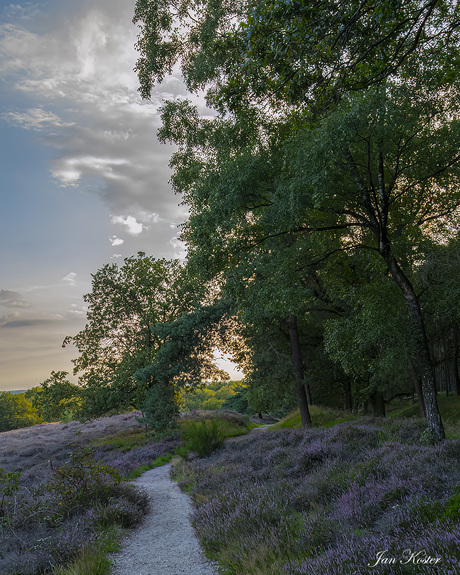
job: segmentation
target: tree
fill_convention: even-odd
[[[459,59],[459,5],[451,0],[338,0],[328,1],[284,0],[274,3],[268,0],[249,0],[235,3],[224,0],[185,0],[181,2],[157,0],[137,0],[134,19],[141,29],[137,45],[140,56],[136,65],[143,97],[150,97],[153,84],[161,81],[178,61],[188,88],[192,93],[207,88],[208,102],[220,109],[240,110],[255,105],[269,105],[280,113],[286,105],[300,106],[311,105],[321,110],[339,100],[343,94],[364,89],[400,73],[403,66],[423,52],[432,54],[443,74],[451,77]]]
[[[327,233],[328,237],[336,235],[341,238],[343,249],[350,251],[361,248],[375,250],[384,261],[392,278],[401,290],[409,313],[416,352],[416,362],[420,372],[428,421],[432,434],[440,440],[444,435],[436,401],[435,379],[421,306],[410,276],[415,263],[424,257],[424,246],[438,234],[445,238],[450,226],[455,228],[460,202],[459,182],[460,170],[460,125],[453,110],[453,102],[446,93],[426,93],[426,86],[413,86],[411,91],[404,85],[395,84],[347,99],[316,129],[298,130],[287,150],[289,159],[284,189],[288,189],[294,201],[289,213],[289,229],[296,229],[300,233]]]
[[[352,266],[361,266],[357,273],[353,274],[353,282],[342,281],[334,286],[337,293],[336,297],[341,299],[343,312],[325,322],[325,347],[331,358],[339,364],[351,382],[353,398],[359,402],[373,404],[375,414],[385,416],[385,402],[396,395],[411,394],[414,385],[418,386],[418,379],[413,377],[415,351],[413,347],[413,336],[407,310],[401,292],[391,278],[384,275],[381,264],[375,254],[369,253],[367,258],[359,257],[349,258]],[[423,396],[420,389],[416,389],[423,417]]]
[[[25,397],[25,394],[14,394],[7,392],[0,392],[0,432],[2,432],[25,427],[28,427],[40,422],[40,418],[34,413],[31,402]]]
[[[133,376],[136,371],[152,362],[161,342],[151,329],[152,325],[174,319],[190,307],[195,296],[195,290],[189,289],[189,280],[185,271],[178,261],[159,260],[140,252],[135,256],[126,258],[123,265],[107,264],[93,275],[92,292],[83,296],[88,305],[87,318],[89,323],[75,336],[66,338],[63,345],[74,343],[81,355],[74,360],[74,372],[80,374],[79,382],[83,389],[82,398],[82,411],[84,416],[100,416],[111,410],[137,408],[144,402],[146,389],[138,385]]]
[[[237,344],[238,335],[235,329],[235,322],[232,301],[217,299],[214,303],[198,305],[191,311],[167,322],[159,323],[151,328],[153,333],[161,343],[155,356],[154,361],[137,370],[134,376],[139,387],[146,389],[144,401],[141,405],[148,423],[158,431],[163,431],[173,424],[179,410],[180,390],[190,390],[201,386],[204,381],[228,379],[228,375],[215,365],[214,351],[217,347],[222,351],[227,351]]]
[[[79,386],[72,383],[67,379],[68,372],[62,371],[52,371],[50,376],[37,387],[27,392],[25,396],[32,400],[32,404],[37,413],[44,421],[51,422],[60,421],[65,417],[75,416],[78,410],[80,404],[81,390]]]
[[[172,3],[138,1],[136,19],[142,23],[138,68],[143,96],[148,96],[154,81],[159,81],[179,59],[189,90],[207,89],[207,100],[219,113],[213,118],[200,118],[196,109],[187,101],[166,104],[159,138],[177,143],[180,150],[172,157],[173,187],[184,194],[191,216],[184,228],[191,264],[203,269],[209,260],[209,269],[228,285],[247,260],[258,261],[254,253],[263,248],[278,264],[286,252],[283,240],[298,243],[303,261],[286,276],[294,279],[300,270],[312,270],[336,253],[371,250],[378,254],[403,296],[411,322],[417,368],[422,381],[429,427],[437,440],[445,436],[436,403],[435,379],[423,312],[413,281],[415,270],[433,244],[450,236],[449,226],[454,227],[459,203],[458,40],[458,6],[451,1],[374,2],[249,2],[234,9],[219,1],[206,3],[204,11],[194,2],[184,2],[176,12]],[[253,282],[264,289],[255,276],[246,275],[247,287]],[[313,99],[320,103],[315,111],[309,106]],[[302,298],[292,300],[297,306]]]

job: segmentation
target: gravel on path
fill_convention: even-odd
[[[188,496],[180,490],[177,484],[170,479],[170,464],[147,471],[133,482],[149,494],[150,510],[142,524],[128,535],[119,553],[114,554],[110,557],[113,562],[112,575],[218,575],[217,566],[204,557],[190,521],[192,507]]]

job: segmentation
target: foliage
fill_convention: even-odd
[[[0,392],[0,432],[31,426],[41,421],[40,417],[34,411],[31,401],[27,398],[25,394],[12,394],[8,392]]]
[[[432,54],[444,76],[452,77],[452,63],[458,63],[457,5],[452,1],[402,2],[372,0],[343,2],[290,2],[248,1],[235,4],[219,0],[198,1],[188,0],[181,3],[137,0],[134,19],[141,29],[136,47],[140,54],[136,67],[143,97],[150,97],[153,85],[171,72],[178,61],[188,89],[193,92],[205,89],[208,102],[219,108],[240,111],[255,104],[270,107],[280,113],[289,104],[298,108],[316,104],[320,111],[338,100],[343,93],[364,89],[399,73],[424,53]]]
[[[92,417],[105,414],[111,410],[120,410],[142,406],[150,382],[137,383],[132,375],[139,369],[151,363],[161,343],[151,330],[152,325],[174,319],[191,305],[191,301],[197,296],[197,290],[190,290],[186,272],[177,261],[158,260],[140,252],[135,256],[125,258],[123,266],[108,263],[93,275],[92,292],[83,296],[88,305],[87,317],[88,322],[84,329],[75,336],[66,338],[63,344],[74,343],[81,355],[74,360],[74,372],[80,374],[79,382],[82,387],[82,398],[81,417]]]
[[[342,387],[347,407],[355,400],[405,389],[421,381],[430,430],[438,440],[445,437],[436,402],[435,376],[427,336],[427,315],[417,287],[417,273],[431,251],[454,235],[459,206],[458,45],[458,7],[452,1],[366,2],[247,2],[235,4],[220,1],[176,3],[138,0],[134,20],[140,24],[138,73],[144,97],[179,61],[189,91],[203,90],[216,115],[203,117],[188,100],[166,103],[159,138],[179,145],[171,160],[173,185],[191,208],[183,235],[189,249],[189,266],[205,280],[219,281],[223,295],[231,297],[249,352],[235,353],[250,385],[249,398],[251,406],[261,411],[276,405],[285,410],[293,406],[293,382],[307,382],[317,400]],[[285,325],[289,317],[297,317],[303,365],[297,362],[295,379]],[[338,292],[334,286],[343,271],[358,278]],[[384,290],[391,279],[397,288],[387,300]],[[397,346],[406,339],[411,345]]]
[[[157,432],[165,432],[173,425],[179,411],[179,389],[193,389],[207,380],[220,380],[229,376],[224,371],[217,368],[214,362],[214,352],[216,348],[225,351],[236,345],[238,334],[231,300],[216,299],[214,303],[207,305],[196,305],[193,310],[172,321],[160,323],[152,327],[152,332],[161,342],[153,362],[137,370],[134,377],[139,387],[147,390],[142,407],[146,422]]]
[[[181,391],[181,411],[191,411],[195,409],[215,410],[219,409],[225,405],[227,409],[235,409],[226,405],[226,402],[235,395],[241,386],[240,382],[224,381],[206,383],[195,389]]]
[[[65,419],[70,419],[75,415],[80,403],[81,389],[76,385],[67,380],[68,372],[62,371],[52,371],[50,376],[37,387],[26,392],[26,397],[32,400],[32,404],[38,415],[45,421],[50,422],[61,421]]]
[[[208,554],[230,573],[265,575],[314,573],[320,575],[368,572],[368,563],[374,564],[378,550],[388,549],[391,556],[400,557],[408,547],[415,552],[425,550],[427,555],[441,558],[442,571],[454,573],[459,559],[460,526],[458,517],[445,517],[442,523],[438,521],[440,513],[455,507],[459,472],[460,444],[456,441],[447,441],[435,446],[421,446],[417,438],[421,427],[400,421],[391,429],[387,429],[381,420],[363,419],[356,422],[343,423],[329,429],[283,430],[256,434],[237,444],[229,444],[208,458],[184,462],[174,471],[184,484],[193,485],[192,495],[197,503],[193,521]],[[409,571],[399,565],[379,565],[379,572],[401,575]],[[433,567],[418,564],[416,573],[430,573]]]
[[[249,406],[247,394],[247,385],[238,385],[235,390],[235,392],[224,401],[220,407],[223,409],[233,410],[244,415],[251,415],[255,413]]]
[[[444,76],[452,76],[452,62],[458,62],[457,9],[454,2],[413,0],[402,2],[372,0],[341,2],[281,2],[274,4],[264,0],[256,2],[248,2],[247,14],[239,29],[244,39],[245,60],[234,64],[223,92],[226,100],[241,102],[241,93],[246,96],[243,102],[247,102],[248,97],[280,107],[287,103],[300,107],[308,104],[321,110],[337,102],[343,94],[363,90],[397,75],[407,78],[405,69],[420,58],[421,54],[431,53]]]
[[[207,421],[203,420],[199,423],[194,421],[186,421],[182,426],[181,435],[185,442],[185,447],[189,452],[196,453],[201,457],[207,457],[215,450],[219,448],[223,445],[224,437],[220,427],[219,422],[214,419]]]
[[[150,429],[157,433],[162,434],[175,427],[177,418],[179,415],[179,409],[177,395],[173,386],[158,383],[152,385],[148,390],[142,408],[144,419]],[[143,381],[140,377],[138,370],[136,374],[137,381],[142,383]],[[142,375],[146,373],[147,367],[141,371]]]

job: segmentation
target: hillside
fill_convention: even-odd
[[[338,412],[317,409],[315,416],[322,426],[304,430],[274,426],[234,441],[227,441],[207,457],[190,456],[191,446],[204,445],[216,430],[199,422],[211,412],[196,413],[197,421],[181,424],[185,446],[178,435],[158,441],[146,436],[133,413],[81,423],[43,425],[2,433],[2,510],[0,572],[5,575],[107,575],[111,572],[107,552],[114,550],[121,530],[139,524],[148,508],[148,501],[128,483],[118,481],[169,460],[174,452],[183,455],[174,459],[173,476],[194,502],[193,524],[208,557],[219,563],[227,575],[347,575],[375,573],[386,575],[424,574],[449,575],[457,573],[460,556],[460,439],[450,439],[433,446],[423,421],[415,418],[360,418],[353,421],[337,421]],[[225,436],[244,432],[244,420],[229,412]],[[72,562],[72,568],[61,568],[59,564]],[[295,415],[283,422],[291,426]],[[455,421],[453,414],[450,423],[453,430]]]

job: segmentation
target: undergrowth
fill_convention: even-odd
[[[98,549],[103,556],[105,552],[101,545],[100,532],[114,527],[131,528],[141,520],[148,507],[148,498],[131,484],[121,482],[119,474],[115,469],[95,461],[87,450],[81,450],[74,452],[68,463],[56,468],[48,481],[36,487],[25,487],[21,482],[20,473],[0,471],[0,490],[3,494],[2,513],[0,524],[0,572],[4,575],[33,575],[51,570],[85,557],[85,549],[91,548],[90,556],[98,560],[94,562],[103,565],[104,561],[93,552]],[[90,575],[97,575],[94,567]]]
[[[417,420],[388,420],[368,418],[353,422],[345,422],[329,429],[283,430],[255,434],[242,443],[226,445],[207,458],[179,462],[172,471],[190,491],[196,505],[193,522],[209,557],[219,561],[227,574],[250,575],[341,575],[377,573],[381,575],[429,574],[456,575],[460,559],[460,441],[446,441],[436,445],[424,444],[420,441],[424,428],[424,423]],[[375,569],[371,568],[381,550],[396,561],[392,564],[381,562]],[[415,554],[404,564],[409,549]],[[438,564],[429,564],[429,557]]]

